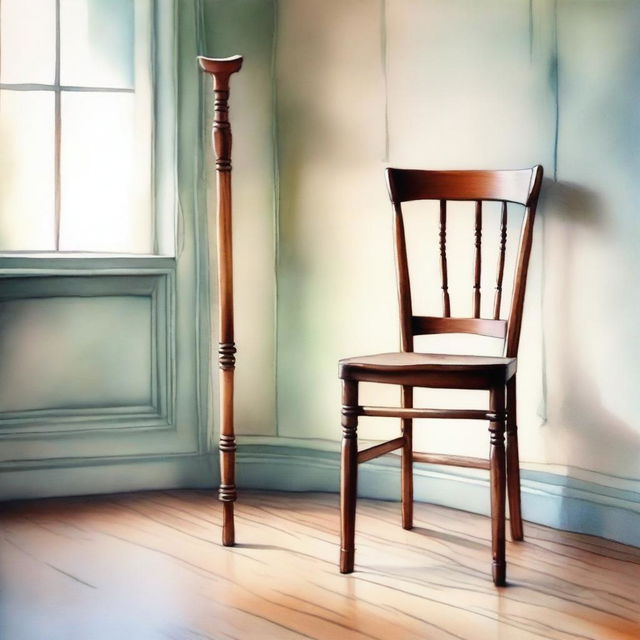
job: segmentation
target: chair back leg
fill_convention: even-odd
[[[507,486],[511,534],[513,540],[518,541],[523,540],[523,528],[521,510],[520,474],[518,444],[517,423],[516,388],[516,378],[514,375],[507,384],[507,422],[506,426],[507,438],[506,460],[507,468]]]
[[[401,457],[401,468],[402,472],[401,479],[402,507],[402,527],[407,530],[413,529],[413,423],[412,419],[401,419],[402,433],[404,441]],[[403,386],[402,391],[402,407],[409,408],[413,408],[413,387]]]
[[[343,379],[342,386],[342,432],[340,498],[341,535],[340,566],[341,573],[351,573],[354,568],[355,544],[355,527],[357,488],[357,463],[358,382]]]
[[[490,422],[490,474],[491,496],[492,542],[492,552],[493,560],[492,569],[493,581],[496,586],[504,586],[506,581],[505,536],[506,474],[504,434],[505,428],[505,388],[503,383],[490,391],[490,410],[497,415],[497,419]]]

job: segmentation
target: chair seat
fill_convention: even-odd
[[[507,382],[516,372],[517,358],[407,352],[393,352],[347,358],[339,361],[339,377],[343,379],[444,388],[484,388],[498,381]]]

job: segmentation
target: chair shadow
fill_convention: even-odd
[[[631,475],[627,470],[637,468],[637,453],[640,447],[640,429],[628,413],[615,412],[615,399],[609,386],[603,384],[603,369],[593,369],[594,356],[585,356],[585,347],[590,339],[606,340],[607,351],[603,350],[602,367],[609,367],[607,377],[615,373],[620,381],[619,369],[634,361],[640,353],[636,325],[616,316],[616,309],[611,310],[612,321],[606,334],[598,335],[593,332],[600,326],[593,324],[589,333],[581,328],[597,312],[597,298],[583,299],[584,285],[576,290],[575,282],[580,282],[583,258],[576,240],[577,233],[598,235],[603,243],[612,243],[612,227],[607,211],[607,202],[596,192],[574,183],[550,181],[546,186],[543,214],[551,225],[553,237],[547,238],[548,267],[554,266],[553,286],[544,293],[547,298],[547,316],[545,320],[545,333],[550,336],[556,365],[549,390],[545,377],[545,402],[549,402],[552,422],[563,426],[565,441],[572,444],[566,452],[566,465],[578,468],[585,467],[590,460],[599,459],[598,470],[607,475],[625,478]],[[611,527],[600,510],[576,496],[575,489],[590,490],[590,485],[569,476],[559,476],[560,497],[555,526],[599,534]],[[613,263],[610,267],[611,287],[621,286],[617,282],[627,276]],[[547,435],[546,444],[551,460],[555,455],[555,448],[551,436]],[[620,510],[626,528],[633,529],[632,516]],[[630,385],[617,391],[627,395],[633,392]]]
[[[486,550],[489,545],[488,542],[485,544],[466,539],[463,535],[457,535],[445,532],[432,530],[422,527],[414,527],[411,531],[432,539],[444,542],[452,543],[476,550]]]
[[[615,401],[602,390],[602,371],[590,369],[591,360],[585,358],[584,349],[586,341],[595,337],[580,329],[593,309],[584,307],[584,301],[573,291],[582,266],[575,239],[576,232],[588,230],[607,241],[606,206],[598,194],[579,185],[565,182],[548,184],[544,213],[553,225],[553,258],[561,261],[556,267],[549,312],[554,312],[554,319],[546,318],[545,332],[551,335],[558,370],[553,373],[556,387],[553,419],[562,425],[572,438],[583,447],[586,455],[608,460],[610,468],[633,469],[637,462],[637,452],[640,445],[640,431],[628,417],[618,415],[610,409]],[[610,346],[611,363],[605,363],[613,369],[633,360],[629,355],[630,350],[639,354],[636,326],[618,318],[607,339]],[[567,463],[572,466],[583,466],[573,451],[568,451]],[[617,356],[615,348],[620,345],[620,352]]]

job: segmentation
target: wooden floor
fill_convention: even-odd
[[[221,509],[212,492],[172,491],[6,504],[0,507],[0,639],[5,640],[74,640],[229,639],[403,639],[526,640],[535,638],[608,640],[640,638],[640,550],[592,537],[565,533],[525,523],[525,543],[507,543],[509,587],[495,589],[490,578],[489,522],[487,518],[424,504],[416,504],[416,530],[407,533],[399,525],[399,504],[364,500],[359,501],[356,572],[348,577],[338,574],[338,504],[336,495],[243,493],[237,507],[238,546],[226,549],[220,545]]]

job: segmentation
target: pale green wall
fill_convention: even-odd
[[[545,325],[547,340],[549,423],[555,433],[548,440],[548,457],[579,467],[636,479],[640,478],[640,396],[637,389],[640,376],[640,289],[637,278],[640,268],[640,180],[640,42],[637,35],[640,28],[640,5],[636,2],[571,2],[559,2],[558,13],[558,183],[549,191],[545,213]]]
[[[242,71],[232,77],[230,108],[233,136],[233,204],[235,327],[238,361],[236,376],[236,420],[238,433],[272,435],[276,434],[275,395],[275,221],[274,214],[275,184],[272,50],[275,33],[275,12],[272,0],[206,0],[203,4],[204,34],[201,50],[205,55],[219,57],[242,54],[244,58]],[[215,178],[210,144],[206,145],[210,210],[209,224],[214,228]],[[208,126],[213,112],[211,85],[206,81],[205,88]],[[215,234],[211,233],[211,257],[215,257]]]
[[[337,360],[341,356],[395,348],[396,332],[390,228],[382,171],[385,149],[385,96],[381,41],[382,27],[380,3],[348,1],[328,5],[321,0],[302,2],[285,0],[278,3],[277,74],[280,207],[278,283],[278,434],[292,438],[319,438],[336,440],[339,433],[338,412]]]
[[[390,209],[383,176],[384,166],[453,167],[522,167],[541,162],[548,167],[553,157],[554,116],[553,95],[549,80],[550,51],[542,44],[531,54],[529,2],[433,2],[402,0],[387,3],[359,0],[336,3],[285,0],[278,3],[277,78],[280,181],[280,258],[278,276],[278,408],[280,436],[338,439],[336,361],[343,356],[397,349],[398,336]],[[524,392],[520,409],[534,430],[541,421],[537,414],[542,392],[539,287],[539,264],[533,264],[520,375]],[[475,455],[486,455],[486,433],[476,424],[458,425],[458,437],[438,433],[437,423],[427,432],[418,430],[417,447]],[[451,273],[455,313],[469,314],[472,268]],[[421,266],[420,272],[430,275],[421,283],[435,295],[420,302],[438,304],[439,278],[436,261]],[[410,252],[428,248],[429,233],[436,230],[421,223],[410,230]],[[371,420],[362,431],[364,437],[388,437],[398,427]],[[364,388],[365,397],[369,402],[397,401],[397,392],[387,388]],[[465,401],[460,393],[421,394],[425,402]],[[484,270],[491,290],[494,265]],[[483,394],[476,394],[475,402],[487,402]],[[296,370],[304,362],[304,376]],[[441,348],[456,348],[450,341]]]
[[[638,270],[640,129],[638,68],[640,5],[632,1],[476,0],[258,0],[208,3],[219,55],[246,51],[260,70],[260,83],[236,81],[248,103],[235,107],[236,167],[251,162],[251,169],[236,175],[236,193],[261,191],[258,207],[237,204],[238,225],[250,219],[258,226],[237,239],[239,279],[257,278],[253,292],[237,302],[240,329],[238,375],[246,377],[237,399],[242,434],[279,434],[277,439],[246,438],[241,441],[337,452],[339,429],[337,359],[348,355],[396,349],[398,345],[390,211],[383,179],[384,166],[457,167],[523,167],[542,162],[546,173],[531,267],[519,364],[521,450],[532,519],[603,533],[590,507],[613,502],[634,517],[640,509],[640,431],[637,386],[640,342],[637,338],[639,295],[634,279]],[[247,453],[245,481],[292,488],[325,486],[302,476],[310,472],[299,458],[274,454],[278,464],[259,466],[267,451]],[[473,455],[486,454],[486,432],[475,423],[454,430],[418,430],[417,447]],[[461,269],[452,279],[466,288],[456,305],[461,315],[470,302],[470,270]],[[360,432],[365,437],[385,437],[396,431],[395,425],[368,421]],[[272,330],[278,333],[275,353],[277,412],[272,413],[273,379],[268,377]],[[364,389],[364,401],[393,402],[398,395],[389,389]],[[421,222],[409,241],[415,250],[433,229],[433,223]],[[532,497],[552,486],[561,487],[544,509]],[[462,400],[459,394],[423,393],[432,404]],[[424,284],[438,280],[437,263],[424,262]],[[259,330],[260,356],[253,365],[250,331]],[[277,262],[277,289],[263,279],[274,258]],[[274,138],[268,138],[267,114],[275,99]],[[454,343],[445,339],[442,348],[467,348],[466,337]],[[265,290],[278,297],[276,322]],[[437,283],[431,296],[421,291],[421,304],[437,301]],[[277,252],[272,251],[272,223],[277,225]],[[487,287],[495,274],[492,263],[486,268]],[[277,161],[275,179],[270,180],[274,150]],[[276,208],[267,195],[272,184]],[[485,239],[495,225],[488,219]]]

